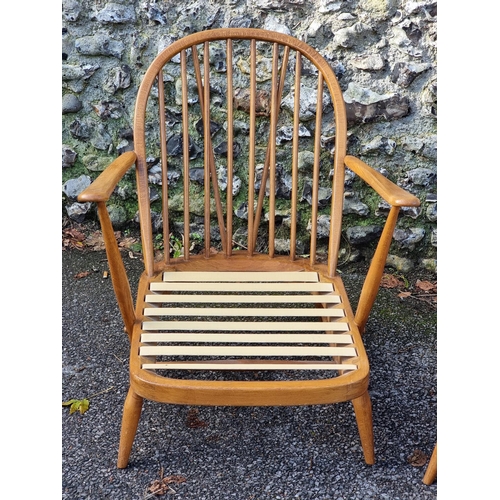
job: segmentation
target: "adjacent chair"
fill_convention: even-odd
[[[352,401],[366,464],[375,463],[371,405],[368,389],[370,367],[361,335],[375,300],[401,207],[417,207],[420,200],[356,157],[348,155],[346,110],[341,89],[330,64],[310,45],[286,34],[257,29],[213,29],[188,35],[162,50],[143,74],[137,97],[133,129],[133,149],[119,155],[79,197],[79,202],[96,202],[116,297],[130,341],[130,386],[124,406],[117,467],[127,467],[144,400],[182,405],[247,406],[313,405]],[[354,314],[337,268],[343,240],[342,221],[345,182],[350,182],[354,172],[386,202],[387,214]],[[107,206],[118,185],[130,186],[134,164],[144,265],[135,305]]]

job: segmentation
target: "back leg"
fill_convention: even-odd
[[[365,461],[368,465],[373,465],[375,461],[374,454],[374,444],[373,431],[372,412],[371,401],[368,392],[366,392],[361,396],[352,400],[357,422],[360,437],[364,455]]]
[[[117,467],[119,468],[123,468],[127,467],[132,446],[135,437],[142,408],[143,398],[136,394],[130,386],[125,402],[123,413]]]

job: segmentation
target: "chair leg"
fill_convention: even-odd
[[[353,405],[356,417],[357,424],[364,455],[365,461],[368,465],[373,465],[375,461],[374,454],[374,442],[373,431],[372,412],[371,401],[368,392],[366,392],[361,396],[351,401]]]
[[[143,403],[143,397],[138,396],[130,387],[125,401],[122,419],[122,424],[120,438],[117,467],[119,468],[123,468],[127,467],[132,446],[138,425]]]
[[[427,485],[431,485],[436,479],[437,475],[437,444],[436,444],[433,451],[425,473],[423,479],[423,483]]]

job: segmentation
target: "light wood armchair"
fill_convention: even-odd
[[[122,469],[128,464],[144,398],[161,403],[192,405],[310,405],[352,401],[366,464],[374,463],[371,401],[368,392],[369,364],[361,336],[376,296],[401,206],[419,206],[419,200],[355,157],[346,155],[347,128],[344,98],[334,73],[324,58],[308,44],[285,34],[255,29],[215,29],[186,36],[162,50],[145,72],[138,92],[134,122],[134,149],[119,156],[79,197],[80,202],[96,202],[116,297],[130,341],[130,388],[125,400],[117,466]],[[391,207],[354,314],[337,268],[341,236],[346,166],[368,183]],[[135,306],[106,205],[120,181],[135,164],[144,267]],[[164,256],[156,259],[152,212],[155,208],[162,217]],[[329,217],[329,238],[318,238],[318,220]],[[184,243],[180,257],[169,252],[172,234]],[[160,202],[152,199],[153,188],[161,190]],[[326,207],[319,193],[332,193]],[[310,191],[310,205],[300,197]],[[160,172],[153,186],[153,167]]]

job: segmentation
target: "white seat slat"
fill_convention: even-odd
[[[248,283],[230,282],[226,283],[208,282],[151,282],[150,291],[168,291],[229,292],[288,292],[334,292],[333,287],[331,283],[324,283],[320,282],[316,283]]]
[[[177,333],[143,333],[141,336],[141,342],[145,343],[150,342],[202,342],[213,343],[217,342],[224,343],[321,343],[352,344],[352,339],[351,335],[345,334],[225,334],[221,333],[203,334]]]
[[[305,303],[309,304],[314,303],[323,304],[321,303],[335,304],[340,303],[340,296],[335,294],[327,295],[218,295],[214,297],[214,295],[204,295],[188,294],[178,295],[152,294],[146,295],[145,300],[148,303],[213,303],[215,299],[219,303],[289,303]]]
[[[163,281],[170,282],[238,282],[318,282],[318,276],[316,272],[248,272],[163,272]]]
[[[154,308],[144,308],[144,316],[181,316],[234,317],[282,317],[344,317],[344,312],[342,309],[322,308],[310,308],[306,309],[296,308],[165,308],[158,307]]]
[[[268,322],[264,321],[260,322],[240,322],[226,321],[222,322],[216,321],[212,322],[204,321],[144,321],[141,328],[145,331],[151,331],[168,330],[175,331],[179,330],[188,331],[231,331],[235,332],[244,331],[340,331],[349,331],[348,323],[343,321],[327,322],[323,321],[315,322]]]
[[[215,361],[199,362],[172,362],[144,363],[141,368],[152,370],[211,370],[260,370],[340,370],[346,371],[358,369],[355,364],[341,364],[326,362],[294,362],[290,363],[256,362],[236,363],[229,360],[222,362]]]
[[[140,356],[180,355],[191,356],[295,356],[299,357],[314,356],[341,356],[354,357],[357,355],[354,347],[338,347],[294,346],[227,346],[223,345],[211,346],[199,346],[187,345],[175,346],[153,345],[140,346]]]

